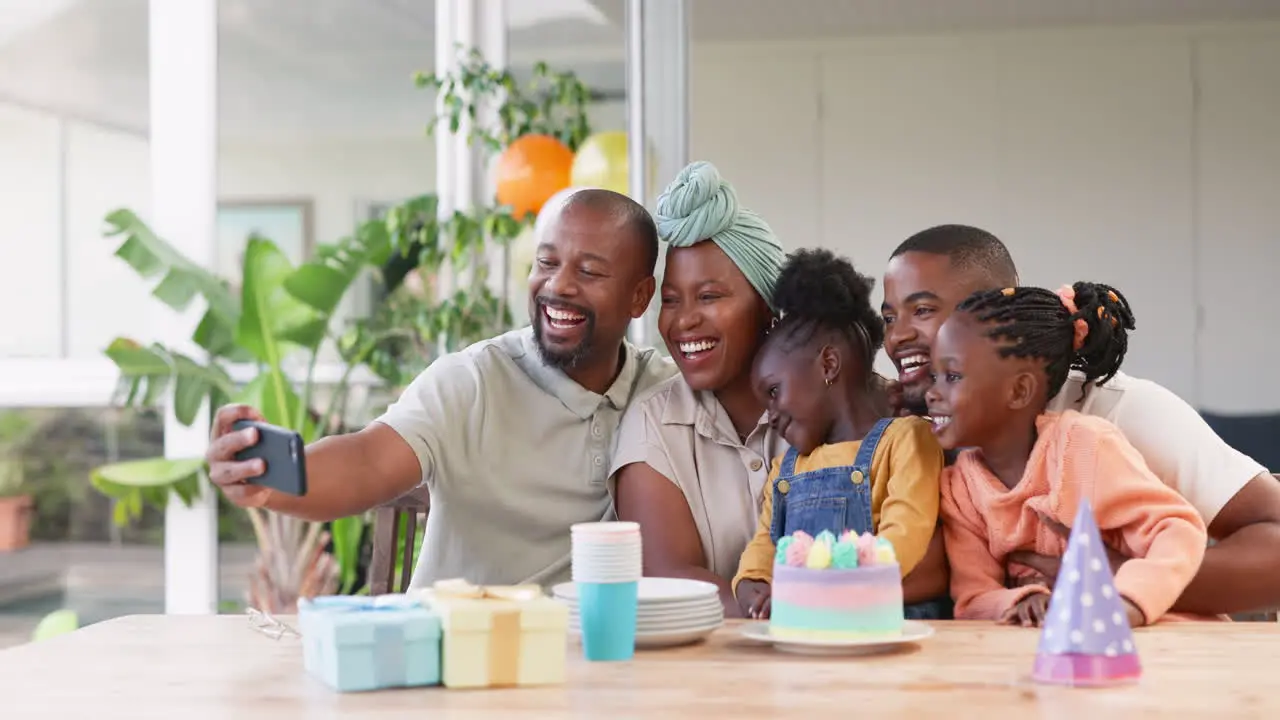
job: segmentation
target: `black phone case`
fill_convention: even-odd
[[[236,461],[244,461],[254,459],[262,459],[266,465],[265,472],[258,477],[250,478],[247,482],[301,497],[307,493],[304,443],[300,435],[293,431],[266,423],[239,419],[232,425],[235,430],[253,427],[258,430],[259,438],[256,444],[237,453]]]

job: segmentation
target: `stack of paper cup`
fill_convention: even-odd
[[[642,574],[641,538],[638,524],[631,522],[579,523],[571,527],[572,549],[572,576],[578,590],[580,620],[585,658],[594,661],[628,660],[634,655],[637,609],[638,582]]]

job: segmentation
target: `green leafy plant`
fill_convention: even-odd
[[[313,410],[315,366],[337,307],[359,273],[368,265],[383,263],[392,251],[385,234],[367,233],[319,247],[314,257],[296,268],[270,239],[252,235],[246,242],[239,296],[232,294],[229,283],[190,261],[156,234],[130,210],[118,210],[107,216],[108,236],[124,238],[115,253],[145,279],[159,279],[152,294],[175,311],[184,311],[199,297],[207,308],[191,338],[204,357],[197,358],[159,343],[144,344],[131,338],[116,338],[104,352],[119,368],[124,405],[155,405],[170,396],[176,418],[185,425],[231,399],[257,407],[269,423],[297,430],[308,443],[338,428],[332,413]],[[354,582],[363,519],[340,519],[326,533],[324,526],[250,508],[249,515],[260,551],[255,573],[250,582],[250,605],[274,612],[290,611],[299,597],[333,591]],[[95,488],[116,500],[116,521],[123,524],[137,517],[145,505],[164,507],[173,495],[189,505],[203,487],[205,465],[202,458],[154,458],[112,464],[96,469],[90,477]],[[231,369],[246,360],[258,371],[245,383],[233,381]],[[306,358],[300,378],[289,372],[290,358]],[[332,538],[336,560],[322,550]],[[343,383],[332,392],[334,398],[346,393]]]
[[[395,251],[399,274],[383,273],[385,300],[370,317],[352,324],[338,347],[349,364],[366,364],[375,374],[393,386],[403,386],[438,357],[511,328],[510,298],[505,297],[506,268],[499,269],[502,292],[495,293],[491,287],[495,268],[486,248],[496,248],[507,258],[509,245],[531,226],[534,216],[516,218],[509,207],[497,205],[492,198],[478,207],[458,209],[441,217],[437,195],[416,196],[390,210],[384,218],[366,222],[360,232],[386,232]],[[438,97],[440,111],[426,127],[429,135],[446,126],[451,133],[466,129],[468,142],[488,155],[499,153],[520,137],[533,133],[556,137],[575,153],[591,133],[587,110],[592,92],[571,72],[554,72],[544,63],[536,63],[528,80],[521,83],[511,71],[490,66],[478,52],[461,52],[455,71],[440,75],[417,73],[414,83]],[[447,275],[467,275],[467,281],[446,292],[440,281]]]
[[[12,411],[0,412],[0,498],[26,496],[30,490],[26,477],[23,451],[27,444],[39,431],[40,424],[27,415]]]
[[[428,125],[428,133],[434,132],[440,123],[446,123],[452,133],[459,132],[465,119],[468,125],[468,143],[478,144],[491,152],[500,152],[517,139],[527,134],[543,134],[555,137],[575,152],[591,133],[587,112],[592,92],[571,72],[553,71],[545,62],[534,63],[530,80],[523,84],[509,70],[492,67],[477,50],[459,52],[456,72],[447,75],[415,74],[415,84],[439,96],[441,110]],[[491,108],[493,119],[485,120],[485,108]]]

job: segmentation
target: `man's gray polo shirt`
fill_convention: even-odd
[[[569,580],[570,525],[613,517],[606,482],[620,418],[632,398],[676,373],[674,365],[651,349],[641,350],[626,342],[622,371],[604,396],[591,392],[542,361],[529,326],[480,343],[433,362],[378,420],[396,430],[417,453],[432,500],[423,545],[413,577],[413,587],[427,586],[439,579],[461,577],[478,584],[555,583]]]

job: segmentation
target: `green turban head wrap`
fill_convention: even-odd
[[[687,247],[708,239],[720,247],[772,309],[774,287],[786,256],[781,244],[767,223],[755,213],[740,206],[734,187],[723,179],[713,164],[698,160],[684,168],[657,200],[656,221],[660,237],[672,247]]]

